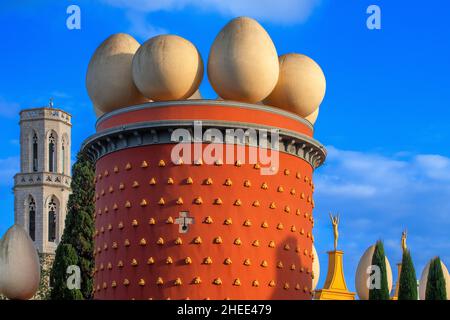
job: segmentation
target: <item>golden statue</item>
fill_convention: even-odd
[[[407,238],[407,232],[405,229],[402,233],[401,242],[402,250],[404,253],[407,249],[407,246],[406,242]]]
[[[329,213],[333,228],[334,238],[334,249],[336,252],[337,248],[337,244],[339,236],[338,228],[339,222],[339,214],[338,214],[335,216],[334,216],[330,213]]]
[[[355,300],[355,293],[348,291],[344,275],[343,262],[343,256],[344,252],[340,250],[337,250],[337,244],[339,236],[338,227],[340,220],[339,214],[333,216],[330,211],[330,218],[332,223],[334,235],[334,251],[328,251],[328,269],[324,287],[314,292],[314,300]]]

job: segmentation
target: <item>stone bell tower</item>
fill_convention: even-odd
[[[14,181],[15,209],[15,223],[21,225],[27,230],[39,253],[53,255],[61,238],[63,232],[68,198],[70,193],[71,175],[70,171],[71,165],[71,115],[59,109],[54,109],[51,101],[48,107],[37,108],[20,111],[20,137],[21,155],[20,173],[15,174]]]

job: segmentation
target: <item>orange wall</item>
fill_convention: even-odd
[[[313,221],[312,217],[313,201],[312,167],[296,156],[280,153],[280,170],[276,175],[264,176],[251,164],[243,164],[240,168],[232,164],[219,166],[213,165],[176,165],[170,162],[170,153],[173,145],[151,145],[114,152],[99,159],[96,165],[97,178],[96,185],[96,248],[101,249],[96,254],[95,299],[226,299],[311,299],[312,235]],[[196,220],[186,234],[179,234],[178,225],[165,223],[169,217],[176,219],[184,209]],[[205,257],[211,257],[213,264],[207,265],[201,263]],[[192,284],[193,277],[201,277],[202,284]],[[202,238],[202,244],[193,244],[192,240],[198,236]],[[163,285],[156,285],[157,276],[165,280]],[[212,242],[219,236],[224,240],[220,245]],[[195,197],[201,197],[203,204],[194,204]],[[155,264],[147,265],[148,257],[154,257]],[[175,278],[183,280],[181,287],[174,284]],[[182,245],[175,245],[174,241],[179,236],[182,240]],[[233,182],[231,186],[223,185],[227,177]],[[155,244],[159,237],[164,238],[164,245]],[[213,221],[210,225],[203,222],[209,215]],[[217,277],[223,281],[221,285],[212,284]],[[243,243],[239,246],[232,243],[239,237]],[[267,246],[272,239],[276,243],[275,249]],[[186,256],[193,260],[189,266],[184,263]],[[228,257],[232,260],[232,265],[225,265],[224,260]],[[177,197],[183,198],[184,204],[176,205]],[[152,176],[157,181],[156,185],[148,185]],[[222,205],[213,204],[217,197],[223,201]],[[212,186],[204,183],[206,178],[212,178]],[[142,237],[147,241],[145,246],[138,245]],[[159,160],[165,160],[166,166],[158,167]],[[156,225],[149,225],[149,218],[156,219]],[[193,179],[193,185],[185,184],[188,177]],[[247,218],[251,223],[251,227],[242,225]],[[240,286],[232,285],[237,278],[242,282]],[[165,205],[158,205],[159,198],[165,199]],[[149,166],[141,169],[141,163],[145,160]],[[166,184],[169,177],[175,181],[173,185]],[[246,179],[252,183],[250,187],[243,186]],[[166,264],[167,257],[171,257],[174,264]],[[137,259],[138,266],[131,266],[132,259]],[[248,258],[252,265],[246,266],[242,263]],[[233,205],[238,198],[242,202],[241,206]],[[230,218],[232,225],[225,225],[224,220]],[[116,266],[121,259],[124,265],[122,269]],[[269,186],[267,190],[260,188],[264,182]],[[146,199],[148,205],[140,206],[142,199]],[[256,240],[260,242],[259,248],[251,244]],[[130,285],[124,286],[123,280],[128,278]],[[254,279],[260,283],[258,287],[252,286]],[[252,205],[256,199],[260,204],[259,208]],[[268,267],[260,266],[263,260],[267,261]],[[123,246],[126,239],[131,243],[129,247]],[[131,202],[131,208],[125,208],[126,201]],[[138,221],[138,226],[132,227],[132,220]],[[267,222],[268,228],[261,228],[262,222]],[[276,227],[280,223],[285,227],[281,231]],[[275,287],[268,286],[271,280],[275,281]],[[140,279],[146,281],[144,286],[138,284]],[[138,187],[132,188],[133,181],[139,183]],[[277,190],[280,185],[285,189],[282,193]],[[119,183],[124,184],[124,190],[119,190]],[[113,242],[117,242],[118,248],[113,250]],[[283,263],[283,268],[276,268],[279,262]],[[112,270],[107,270],[108,263],[112,264]],[[129,162],[131,170],[124,169]],[[123,223],[123,229],[118,228],[119,223]],[[118,285],[112,289],[113,280]],[[276,208],[269,207],[274,201]],[[113,209],[115,203],[118,207],[117,211]],[[222,113],[219,118],[227,117]],[[113,172],[116,165],[118,172]],[[101,263],[105,269],[100,270]]]

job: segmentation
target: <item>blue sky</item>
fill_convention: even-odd
[[[402,0],[344,0],[284,0],[270,1],[168,0],[26,1],[3,1],[0,5],[0,71],[0,121],[2,128],[2,147],[0,151],[0,235],[13,223],[12,177],[19,167],[19,144],[18,111],[23,108],[43,106],[54,96],[56,105],[73,114],[73,132],[72,153],[76,153],[82,141],[94,131],[95,117],[84,86],[85,73],[90,56],[101,41],[112,33],[128,32],[142,42],[158,33],[172,33],[185,37],[197,45],[205,61],[215,36],[228,20],[239,15],[247,15],[258,19],[271,35],[279,53],[298,52],[310,56],[321,65],[327,78],[327,92],[316,127],[315,137],[328,147],[329,155],[326,164],[316,172],[316,244],[322,267],[320,286],[324,281],[327,262],[326,250],[332,249],[332,234],[327,211],[341,212],[341,237],[339,245],[345,252],[345,270],[349,288],[354,289],[354,274],[359,258],[367,247],[378,239],[383,239],[392,266],[400,260],[400,236],[403,228],[409,228],[408,244],[412,251],[418,277],[426,261],[437,254],[450,264],[450,128],[448,124],[450,117],[450,27],[448,23],[449,1],[430,0],[425,3]],[[366,26],[366,8],[373,3],[379,5],[382,11],[382,30],[368,30]],[[75,3],[81,7],[81,30],[67,30],[66,25],[66,7]],[[205,76],[201,88],[202,95],[207,98],[216,98]]]

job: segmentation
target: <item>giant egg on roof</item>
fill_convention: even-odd
[[[86,86],[88,94],[95,107],[96,114],[109,112],[124,107],[144,103],[148,101],[137,89],[132,80],[131,65],[134,54],[140,45],[134,38],[127,34],[119,33],[110,36],[97,48],[90,60],[86,76]]]
[[[204,68],[202,59],[196,47],[189,41],[181,37],[174,35],[162,35],[151,38],[142,45],[136,53],[132,65],[133,80],[140,92],[148,98],[154,101],[181,100],[189,98],[196,92],[202,80]]]
[[[208,75],[210,83],[218,95],[225,100],[230,100],[254,103],[261,101],[271,93],[277,82],[279,74],[279,67],[277,53],[276,49],[269,35],[259,23],[253,19],[246,17],[240,17],[232,20],[221,30],[215,39],[210,51],[208,62]]]
[[[100,108],[95,105],[93,105],[94,111],[95,114],[97,118],[101,117],[104,113],[101,109],[100,111]]]
[[[307,120],[313,125],[316,123],[319,113],[320,108],[317,108],[314,112],[304,118]]]
[[[271,93],[264,101],[265,104],[283,109],[297,114],[303,117],[309,116],[315,112],[320,105],[324,97],[326,89],[326,82],[324,74],[319,65],[312,59],[302,54],[290,53],[279,57],[280,72],[278,81],[274,89]]]

